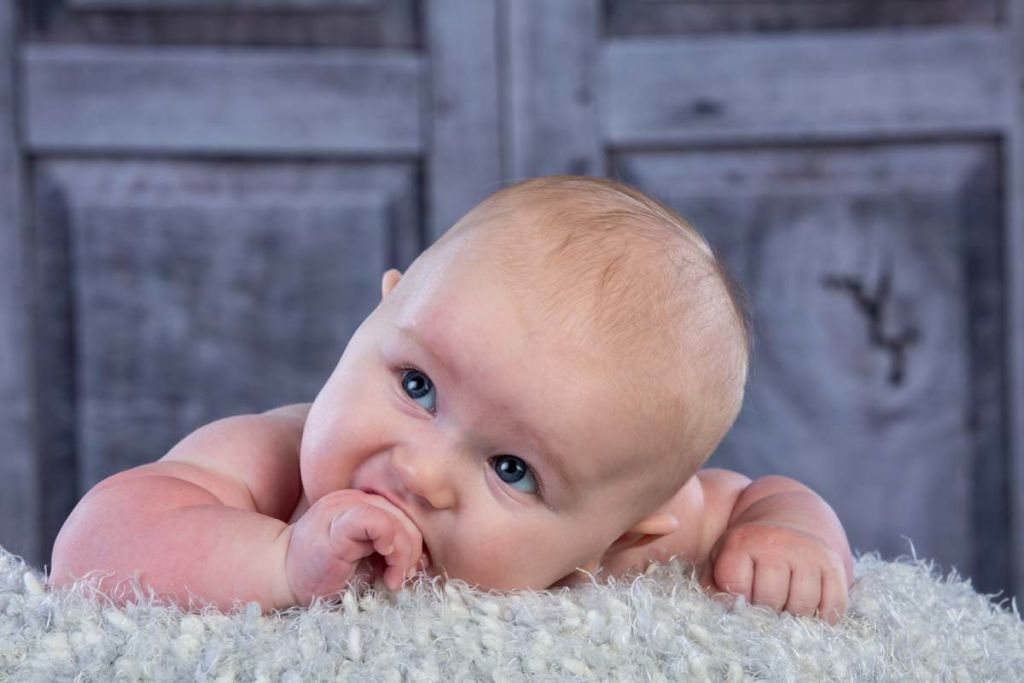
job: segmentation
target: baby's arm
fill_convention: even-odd
[[[751,602],[805,615],[817,613],[832,624],[845,612],[848,588],[853,579],[853,562],[846,535],[836,514],[816,493],[794,480],[779,476],[767,476],[755,481],[737,473],[719,469],[707,469],[697,472],[704,494],[705,514],[700,553],[708,558],[700,581],[708,588],[743,595]]]
[[[105,479],[88,492],[63,525],[54,546],[50,582],[64,586],[92,569],[113,574],[99,583],[106,590],[139,572],[140,581],[158,594],[187,605],[189,592],[228,608],[233,598],[258,601],[265,609],[295,604],[284,572],[289,539],[288,515],[294,510],[301,491],[298,452],[307,407],[290,406],[259,415],[234,416],[209,424],[185,438],[161,460],[122,472]]]

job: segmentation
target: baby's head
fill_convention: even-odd
[[[595,567],[616,540],[651,519],[705,461],[735,419],[742,401],[749,345],[746,321],[731,284],[705,241],[671,210],[621,183],[594,178],[552,177],[526,181],[495,193],[471,211],[411,265],[403,278],[394,270],[384,275],[382,302],[355,332],[339,363],[310,410],[301,452],[302,481],[311,502],[337,489],[357,488],[382,494],[404,511],[421,531],[434,571],[491,588],[541,588],[553,585],[580,567]]]

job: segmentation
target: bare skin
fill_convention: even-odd
[[[558,334],[540,339],[526,336],[521,303],[486,273],[486,262],[453,247],[414,263],[405,279],[395,270],[384,274],[381,303],[357,331],[314,403],[217,421],[188,436],[160,461],[114,475],[89,492],[69,518],[55,544],[51,582],[63,586],[92,568],[111,571],[107,586],[140,571],[141,579],[158,593],[184,604],[190,592],[226,608],[234,599],[257,601],[266,609],[308,604],[314,597],[335,593],[356,577],[380,578],[394,591],[415,571],[461,578],[487,589],[546,588],[588,580],[588,574],[617,575],[675,556],[706,563],[701,582],[711,590],[742,594],[752,602],[834,622],[844,611],[853,563],[842,526],[829,506],[805,486],[778,476],[754,481],[726,470],[702,469],[657,510],[637,516],[637,504],[654,469],[630,448],[652,425],[647,417],[607,390],[607,376],[623,370],[598,350],[585,357],[561,347]]]

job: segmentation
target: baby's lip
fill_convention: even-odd
[[[384,490],[380,490],[370,487],[361,489],[363,492],[371,495],[375,495],[383,498],[396,508],[418,528],[408,510],[404,501],[398,496]]]

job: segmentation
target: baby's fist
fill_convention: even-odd
[[[727,529],[711,549],[700,579],[702,586],[713,591],[742,595],[752,604],[764,605],[796,615],[816,615],[833,625],[846,610],[848,585],[845,568],[841,557],[816,536],[781,525],[758,522],[746,522]]]
[[[369,574],[365,560],[376,554],[383,558],[385,584],[394,591],[400,589],[405,579],[416,567],[422,553],[423,542],[419,531],[407,516],[383,497],[352,489],[331,492],[319,499],[292,526],[285,564],[288,585],[298,605],[308,605],[315,596],[327,595],[343,590],[356,575],[362,561],[361,574]]]

